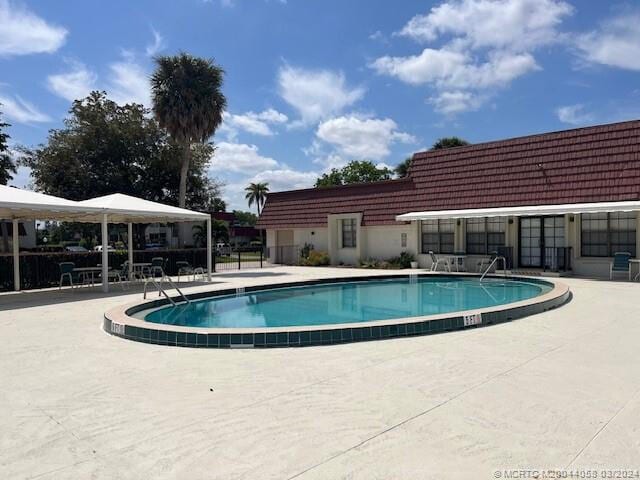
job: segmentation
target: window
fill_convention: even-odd
[[[427,253],[432,250],[435,253],[454,253],[454,235],[455,225],[454,220],[440,220],[427,220],[421,222],[422,253]]]
[[[403,248],[407,247],[407,233],[401,233],[401,247]]]
[[[612,256],[617,252],[629,252],[632,256],[636,257],[636,212],[619,212],[615,213],[605,213],[581,214],[581,255],[587,257],[603,257]]]
[[[356,248],[356,219],[352,218],[350,219],[342,219],[342,248]]]
[[[466,251],[470,254],[488,254],[492,252],[497,251],[499,247],[505,247],[505,219],[501,217],[494,217],[490,218],[471,218],[466,220]]]

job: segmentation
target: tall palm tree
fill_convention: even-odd
[[[156,69],[151,78],[151,84],[153,100],[153,112],[160,126],[167,130],[173,140],[183,148],[183,155],[180,172],[179,191],[179,206],[184,208],[186,202],[187,180],[191,159],[191,144],[196,143],[206,143],[222,122],[222,116],[227,104],[226,99],[221,90],[225,71],[212,60],[195,57],[185,53],[181,53],[175,56],[161,56],[155,58]]]
[[[248,202],[248,206],[251,207],[255,203],[257,208],[258,216],[260,216],[262,209],[266,200],[266,197],[269,191],[268,183],[252,183],[247,187],[245,189],[246,193],[245,197]],[[261,246],[263,243],[263,236],[262,229],[260,229],[260,236]]]

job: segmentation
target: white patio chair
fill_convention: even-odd
[[[433,251],[428,251],[432,261],[431,269],[432,273],[438,271],[438,266],[442,264],[446,269],[446,271],[451,272],[451,264],[448,257],[444,257],[438,258]]]

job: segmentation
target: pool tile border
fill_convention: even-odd
[[[198,348],[264,348],[317,346],[436,334],[450,331],[481,327],[507,322],[556,308],[567,302],[571,295],[569,288],[564,284],[536,278],[522,277],[509,277],[509,279],[550,285],[554,288],[547,293],[529,300],[488,308],[450,314],[366,322],[356,324],[344,324],[298,327],[239,329],[177,327],[172,325],[152,324],[130,316],[143,310],[163,306],[169,303],[166,299],[138,302],[131,305],[117,307],[105,313],[102,328],[109,334],[134,341],[158,345]],[[245,287],[244,293],[269,289],[321,284],[411,277],[411,275],[385,275],[381,276],[351,277],[294,282],[280,284]],[[236,294],[235,288],[187,295],[191,300]],[[465,316],[481,313],[482,324],[465,326]],[[428,274],[419,277],[434,277]]]

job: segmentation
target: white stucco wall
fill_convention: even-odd
[[[328,252],[328,233],[326,227],[321,227],[319,228],[314,228],[294,229],[294,244],[302,248],[305,244],[309,244],[313,245],[313,249],[321,251]]]
[[[364,244],[362,254],[364,258],[373,258],[379,260],[387,260],[390,258],[399,256],[404,251],[409,252],[416,255],[418,251],[417,239],[411,224],[406,225],[376,226],[363,227],[364,234],[363,236]],[[402,246],[402,234],[406,234],[407,243],[405,247]]]

